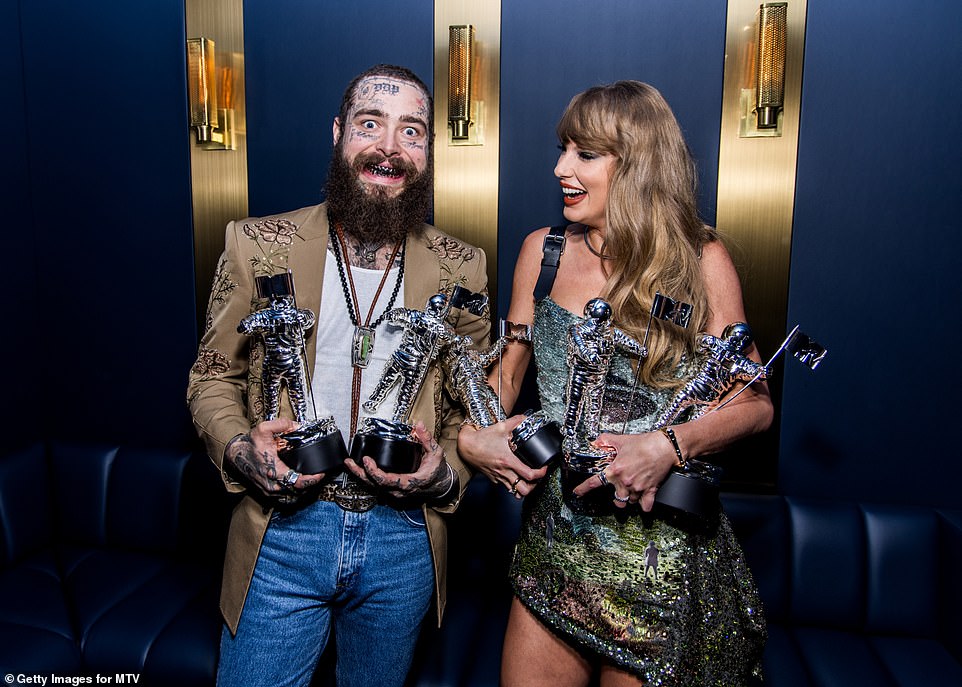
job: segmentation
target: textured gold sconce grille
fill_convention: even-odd
[[[188,62],[188,81],[190,117],[190,126],[195,129],[198,143],[205,143],[211,140],[212,132],[219,124],[218,115],[215,68],[215,44],[213,40],[201,37],[187,40]]]
[[[787,3],[767,3],[761,5],[759,11],[756,70],[756,104],[757,128],[762,129],[777,128],[779,114],[784,104],[787,24]]]
[[[449,63],[448,96],[448,118],[451,128],[453,140],[460,141],[467,140],[472,122],[471,104],[472,86],[472,64],[474,49],[474,27],[470,25],[449,26]]]

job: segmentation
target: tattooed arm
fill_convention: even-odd
[[[275,496],[283,491],[280,481],[288,472],[290,468],[278,457],[275,435],[292,430],[298,425],[289,419],[278,419],[260,423],[248,433],[236,436],[227,445],[224,455],[225,464],[242,480],[270,496]],[[300,475],[292,487],[296,491],[306,489],[317,484],[323,477],[323,473],[316,475]]]

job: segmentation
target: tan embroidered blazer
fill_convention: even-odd
[[[224,472],[224,447],[234,436],[246,432],[262,418],[260,378],[262,351],[258,344],[236,330],[241,319],[265,304],[256,297],[254,277],[292,269],[299,308],[309,308],[318,316],[329,232],[325,204],[273,216],[231,222],[227,228],[224,252],[218,264],[211,293],[205,333],[200,344],[198,357],[189,374],[188,399],[194,423],[229,491],[242,492],[246,489]],[[459,284],[475,292],[486,291],[486,259],[483,252],[424,224],[424,233],[406,239],[404,307],[421,310],[430,296]],[[236,631],[271,510],[247,493],[235,508],[231,521],[220,607],[230,631]],[[444,392],[439,368],[433,365],[410,416],[423,421],[444,448],[448,461],[459,474],[462,493],[472,475],[456,452],[456,436],[463,413]],[[438,623],[445,607],[447,539],[443,514],[455,510],[462,496],[458,494],[449,505],[424,509],[434,562]],[[490,316],[476,316],[463,309],[454,325],[459,334],[471,336],[479,347],[488,344]],[[309,371],[314,367],[317,326],[310,331],[306,344]],[[282,399],[282,416],[292,417],[286,395]],[[351,382],[345,380],[346,394]]]

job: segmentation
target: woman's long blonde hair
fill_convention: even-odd
[[[650,85],[636,81],[620,81],[613,84],[594,87],[573,97],[556,129],[562,144],[570,141],[585,151],[612,154],[616,159],[609,186],[606,213],[607,230],[605,250],[609,277],[601,296],[611,303],[615,324],[640,341],[647,326],[655,292],[693,305],[692,321],[687,329],[659,319],[653,321],[648,341],[649,354],[641,369],[641,379],[649,385],[665,387],[677,384],[672,375],[683,355],[693,355],[697,334],[703,330],[708,319],[708,302],[699,259],[703,244],[714,239],[714,234],[702,221],[697,212],[695,166],[674,115],[661,94]]]

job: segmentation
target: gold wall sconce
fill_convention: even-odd
[[[187,40],[190,127],[195,130],[197,145],[209,150],[236,150],[236,143],[234,139],[235,115],[233,104],[233,68],[226,66],[217,67],[214,40],[201,37]]]
[[[450,130],[449,145],[481,145],[483,141],[482,132],[483,102],[473,100],[475,88],[475,72],[474,25],[453,25],[449,27],[448,64],[448,119]]]
[[[781,115],[784,107],[788,6],[787,2],[761,3],[756,19],[754,44],[749,47],[750,55],[747,61],[749,86],[742,91],[743,112],[740,133],[741,137],[781,136]]]

